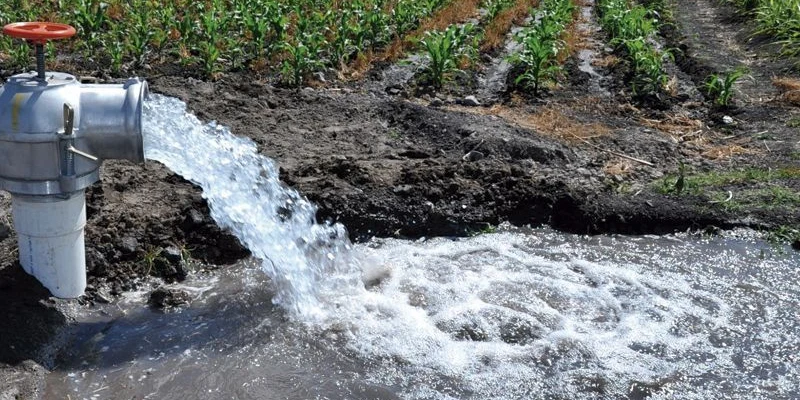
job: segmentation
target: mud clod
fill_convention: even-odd
[[[0,241],[4,240],[10,236],[12,232],[10,227],[4,223],[0,223]]]
[[[179,289],[160,287],[150,293],[148,303],[151,307],[162,310],[167,310],[179,307],[186,306],[190,303],[191,299],[188,292]]]

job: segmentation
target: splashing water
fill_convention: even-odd
[[[314,223],[315,207],[300,195],[280,183],[274,163],[259,154],[253,141],[236,137],[221,125],[200,123],[177,99],[154,95],[146,105],[146,155],[201,186],[216,222],[236,235],[259,258],[277,290],[277,302],[302,324],[270,322],[270,311],[242,303],[238,316],[227,304],[235,302],[243,287],[219,288],[222,295],[205,298],[208,309],[188,310],[147,331],[138,320],[135,329],[114,328],[97,345],[109,352],[127,348],[116,341],[165,344],[147,352],[177,352],[173,359],[142,360],[122,372],[120,381],[107,382],[117,368],[96,369],[97,381],[71,381],[74,388],[89,392],[110,386],[123,397],[150,395],[131,386],[127,376],[148,376],[156,368],[171,376],[158,382],[160,394],[192,390],[190,397],[237,397],[248,384],[254,399],[275,392],[276,398],[396,398],[389,394],[369,396],[359,394],[364,382],[411,399],[524,399],[669,398],[704,399],[727,393],[733,398],[800,399],[800,316],[797,312],[800,255],[792,253],[772,257],[770,248],[754,241],[720,238],[704,240],[687,236],[630,238],[573,236],[547,230],[525,231],[506,228],[503,232],[459,240],[441,238],[425,241],[378,240],[352,248],[342,226]],[[307,394],[276,392],[286,381],[268,379],[285,372],[287,364],[306,377]],[[366,290],[361,282],[362,268],[382,276],[380,283]],[[277,341],[271,329],[265,335],[264,320],[289,341]],[[227,375],[221,388],[219,371],[238,371]],[[197,326],[198,315],[210,323]],[[125,360],[125,353],[105,356]],[[196,396],[200,388],[214,395]],[[193,343],[188,337],[205,338]]]
[[[357,279],[357,274],[345,272],[358,270],[358,262],[352,255],[344,226],[340,225],[315,224],[316,207],[298,193],[280,182],[277,169],[271,160],[258,154],[257,147],[251,140],[233,135],[227,128],[214,123],[204,124],[186,111],[186,104],[177,99],[154,94],[144,106],[143,119],[146,158],[159,161],[176,173],[202,187],[213,217],[220,227],[230,230],[258,259],[263,260],[262,268],[275,283],[278,293],[273,301],[292,313],[308,318],[322,315],[320,299],[327,294],[358,287],[347,279]]]

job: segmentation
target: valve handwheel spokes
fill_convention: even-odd
[[[46,81],[45,70],[45,57],[44,46],[48,40],[61,39],[73,36],[76,32],[75,28],[66,24],[46,22],[18,22],[5,25],[2,31],[5,34],[15,38],[24,39],[34,44],[36,52],[37,72],[37,79],[43,82]]]
[[[38,44],[43,44],[48,40],[67,38],[73,36],[76,32],[75,28],[67,24],[44,22],[18,22],[5,25],[3,28],[3,33],[16,38],[25,39]]]

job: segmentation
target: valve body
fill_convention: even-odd
[[[148,93],[147,83],[135,77],[122,84],[81,84],[73,75],[48,71],[44,80],[36,72],[12,76],[0,89],[0,188],[12,194],[12,212],[20,250],[20,262],[24,270],[33,275],[57,297],[73,298],[82,295],[86,285],[84,240],[85,210],[84,190],[99,179],[99,167],[104,159],[125,159],[137,162],[144,162],[141,122],[142,104]]]

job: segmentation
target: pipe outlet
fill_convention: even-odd
[[[139,163],[144,162],[144,153],[141,121],[143,102],[148,96],[148,86],[146,82],[138,78],[132,78],[121,85],[98,84],[92,85],[81,85],[80,105],[82,116],[79,127],[80,136],[85,139],[91,154],[101,159],[124,159]]]
[[[143,102],[148,96],[148,83],[138,78],[131,78],[123,84],[82,84],[72,75],[48,71],[42,81],[35,72],[12,76],[0,89],[0,188],[16,194],[31,195],[49,195],[70,193],[84,189],[99,179],[99,165],[105,159],[123,159],[139,162],[144,162],[144,154],[141,122]]]

